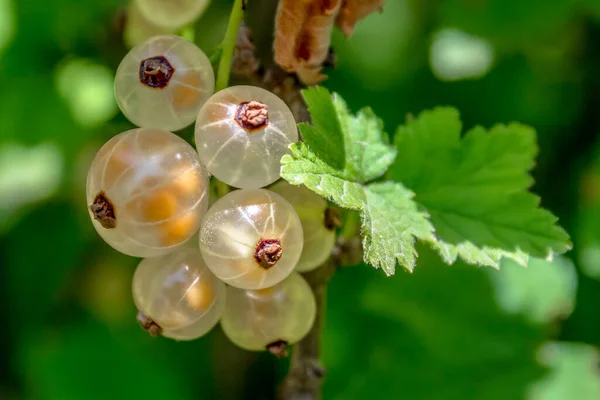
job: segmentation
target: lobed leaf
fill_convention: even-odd
[[[401,154],[388,171],[386,178],[401,182],[416,193],[415,199],[429,214],[439,240],[432,243],[446,262],[453,263],[458,255],[468,263],[498,267],[501,257],[511,258],[521,264],[526,265],[528,255],[541,258],[551,258],[553,254],[566,252],[571,246],[567,233],[556,224],[557,218],[547,211],[539,207],[539,198],[526,190],[534,183],[529,171],[533,168],[537,149],[534,129],[520,124],[498,125],[487,131],[479,126],[471,130],[461,139],[460,134],[461,126],[457,111],[451,108],[439,108],[432,111],[427,111],[398,129],[394,143]]]
[[[393,274],[397,262],[412,271],[416,261],[415,239],[424,240],[438,251],[445,263],[453,263],[458,256],[468,263],[498,267],[502,258],[510,258],[522,265],[527,265],[529,255],[540,258],[551,258],[553,254],[565,252],[571,247],[568,234],[556,224],[557,218],[539,206],[539,198],[526,190],[534,183],[529,171],[533,168],[537,149],[534,129],[520,124],[498,125],[489,130],[477,126],[461,137],[462,126],[458,111],[452,108],[438,108],[423,113],[398,129],[394,148],[389,142],[382,123],[368,107],[352,115],[341,97],[318,87],[303,91],[314,125],[299,124],[305,142],[290,145],[291,154],[282,158],[281,176],[292,184],[303,185],[342,207],[360,211],[365,262],[382,269],[389,275]],[[373,180],[385,174],[389,182],[368,184]]]

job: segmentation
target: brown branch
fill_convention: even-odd
[[[320,360],[321,348],[321,336],[324,323],[327,288],[328,283],[337,268],[337,263],[332,257],[321,267],[304,275],[312,289],[316,299],[317,311],[315,322],[308,335],[293,347],[289,373],[279,388],[278,398],[282,400],[296,400],[321,399],[321,389],[326,371]]]
[[[317,311],[314,325],[306,336],[293,346],[290,368],[287,376],[279,387],[278,398],[282,400],[316,400],[321,399],[321,391],[325,376],[326,369],[321,362],[321,338],[324,327],[327,293],[328,283],[338,268],[345,265],[356,265],[362,260],[361,241],[356,237],[345,243],[342,238],[338,238],[338,244],[334,247],[331,257],[320,267],[313,271],[303,274],[312,289],[316,299]]]
[[[312,289],[316,300],[316,315],[315,322],[307,336],[293,346],[289,373],[279,387],[278,398],[282,400],[298,400],[321,399],[321,391],[326,369],[321,363],[321,336],[324,326],[324,316],[326,304],[327,286],[336,269],[342,265],[353,265],[359,263],[362,258],[360,238],[354,237],[346,243],[340,238],[328,261],[315,270],[303,275]],[[310,122],[310,116],[301,94],[304,87],[293,73],[286,72],[270,59],[259,60],[250,30],[244,25],[238,32],[237,46],[234,53],[232,69],[233,79],[237,83],[251,84],[265,88],[282,98],[291,109],[297,122]],[[261,41],[260,46],[271,46],[271,42],[266,44]],[[261,37],[272,41],[272,37],[262,35]],[[256,2],[250,2],[249,7],[256,6]],[[261,19],[266,17],[262,14]]]

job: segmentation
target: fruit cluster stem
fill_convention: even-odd
[[[222,51],[217,74],[217,78],[215,88],[215,93],[225,88],[228,86],[231,69],[232,60],[236,44],[238,31],[242,22],[247,1],[235,0],[230,16],[228,26],[221,47]]]
[[[328,283],[337,268],[337,263],[332,256],[325,264],[313,271],[303,275],[311,287],[316,299],[316,316],[314,325],[306,336],[293,346],[289,372],[279,389],[278,398],[282,400],[321,399],[321,392],[326,370],[320,361],[321,347],[321,337],[324,325],[327,289]]]

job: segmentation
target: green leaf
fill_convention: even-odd
[[[343,178],[343,173],[334,169],[311,152],[306,143],[295,143],[290,146],[292,154],[284,156],[281,161],[282,167],[280,176],[292,184],[297,185],[303,184],[310,189],[322,196],[327,198],[342,207],[355,210],[361,210],[366,202],[366,198],[363,187],[359,184]]]
[[[343,99],[337,93],[332,95],[325,89],[321,87],[314,87],[303,91],[303,95],[311,116],[314,125],[304,124],[298,124],[304,141],[315,155],[334,169],[340,171],[342,177],[348,180],[363,183],[381,176],[393,161],[396,155],[394,147],[389,145],[387,135],[383,130],[383,124],[370,109],[366,108],[358,112],[356,116],[351,115]]]
[[[381,267],[389,275],[393,274],[396,262],[412,271],[416,262],[417,253],[415,249],[415,237],[434,241],[433,228],[427,219],[427,215],[417,210],[417,205],[412,199],[415,195],[398,183],[379,183],[369,185],[365,190],[366,200],[366,205],[362,213],[362,219],[364,258],[366,262],[376,267]]]
[[[291,154],[282,158],[281,176],[292,184],[305,186],[342,207],[361,212],[364,260],[377,268],[381,267],[388,276],[394,273],[396,262],[412,271],[417,255],[414,248],[415,238],[434,241],[433,231],[426,214],[418,210],[411,191],[400,184],[388,183],[363,185],[367,182],[383,175],[396,156],[395,148],[389,145],[382,123],[370,109],[364,109],[352,116],[342,98],[319,86],[302,91],[314,125],[298,124],[305,142],[290,145]]]
[[[498,267],[501,257],[509,257],[522,264],[526,264],[528,255],[543,258],[551,257],[553,253],[563,253],[571,247],[568,236],[564,230],[556,225],[557,219],[549,212],[539,207],[539,198],[526,190],[534,182],[528,172],[533,167],[537,149],[534,129],[520,124],[498,125],[487,131],[479,126],[471,130],[461,139],[461,125],[457,110],[449,108],[438,108],[432,111],[427,111],[398,129],[395,141],[399,154],[386,177],[402,183],[417,194],[415,199],[429,214],[439,240],[432,243],[446,262],[453,263],[458,255],[469,263]]]
[[[314,125],[304,123],[298,124],[299,129],[303,138],[306,143],[310,143],[311,149],[319,158],[336,169],[343,169],[345,162],[345,153],[343,133],[339,122],[334,104],[331,96],[325,88],[319,87],[313,87],[302,92]]]
[[[417,255],[414,249],[415,237],[424,240],[435,241],[432,227],[427,219],[427,215],[417,210],[417,205],[412,199],[413,193],[398,183],[378,183],[365,186],[339,177],[340,173],[325,163],[309,150],[305,143],[298,143],[291,145],[292,155],[283,157],[281,176],[293,184],[302,184],[322,196],[345,208],[361,211],[364,258],[366,262],[377,268],[381,267],[388,276],[394,273],[396,260],[404,267],[412,271],[414,267]]]

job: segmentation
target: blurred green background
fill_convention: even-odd
[[[387,0],[385,12],[365,19],[348,41],[336,30],[333,41],[339,62],[324,85],[340,93],[354,110],[370,104],[391,133],[408,115],[438,105],[455,105],[461,110],[466,128],[516,120],[534,126],[539,134],[540,153],[534,189],[573,237],[574,250],[552,262],[533,260],[527,270],[507,262],[500,271],[463,265],[445,266],[424,248],[414,275],[400,271],[390,279],[366,265],[341,269],[330,284],[323,343],[325,364],[329,369],[324,389],[325,399],[530,399],[535,400],[600,399],[600,243],[600,0]],[[186,344],[149,336],[137,326],[129,283],[138,260],[118,254],[98,238],[87,216],[84,188],[87,169],[97,149],[112,136],[133,126],[119,113],[112,91],[113,74],[135,33],[123,33],[126,0],[0,0],[0,316],[0,399],[70,400],[119,399],[270,399],[287,369],[286,360],[276,360],[268,354],[244,352],[230,345],[218,328],[207,337]],[[210,53],[222,38],[232,1],[214,0],[205,15],[183,33]],[[181,134],[191,140],[190,129]]]

